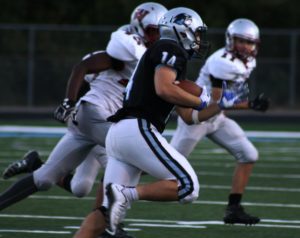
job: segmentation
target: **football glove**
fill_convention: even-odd
[[[222,84],[222,95],[218,103],[219,107],[222,109],[230,108],[234,106],[236,104],[241,102],[241,97],[245,95],[245,93],[247,93],[246,87],[245,87],[242,85],[239,87],[233,89],[229,89],[227,86],[227,85],[226,81],[223,81]]]
[[[254,99],[249,101],[248,104],[249,108],[251,108],[251,109],[264,112],[265,111],[269,108],[270,103],[270,99],[264,96],[264,93],[260,93],[259,95],[254,98]]]
[[[201,102],[199,106],[195,107],[194,109],[199,111],[207,107],[209,102],[211,98],[211,97],[207,90],[205,86],[202,87],[202,92],[199,98],[200,98]]]
[[[54,118],[60,122],[64,123],[68,120],[71,115],[71,114],[75,107],[75,102],[67,98],[65,98],[62,103],[58,106],[54,112]]]

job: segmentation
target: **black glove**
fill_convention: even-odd
[[[248,102],[249,108],[254,109],[252,110],[263,111],[263,112],[266,111],[269,107],[270,103],[270,99],[264,96],[264,93],[260,93],[256,98]]]
[[[63,123],[64,123],[68,120],[71,115],[72,111],[73,111],[75,106],[75,102],[67,98],[65,98],[62,103],[58,106],[54,112],[54,118],[59,121]]]

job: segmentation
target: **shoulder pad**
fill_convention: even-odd
[[[216,78],[226,80],[233,80],[238,77],[241,73],[242,69],[240,67],[240,63],[237,63],[237,61],[232,59],[232,55],[230,53],[226,53],[223,49],[217,51],[209,57],[206,63],[207,63],[209,74],[213,75]]]
[[[139,60],[144,53],[146,49],[146,48],[142,40],[138,35],[130,33],[131,32],[126,31],[126,28],[120,28],[120,29],[112,33],[111,38],[106,49],[107,53],[114,58],[118,59],[122,61],[132,61]]]

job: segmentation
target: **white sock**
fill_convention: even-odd
[[[129,202],[130,200],[130,202],[139,200],[139,199],[138,193],[135,187],[127,187],[122,191],[128,200]]]

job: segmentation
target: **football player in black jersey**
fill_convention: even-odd
[[[180,7],[168,11],[162,18],[159,23],[161,38],[148,49],[141,59],[127,87],[122,108],[114,115],[107,119],[114,123],[109,130],[106,140],[106,147],[109,158],[104,178],[106,196],[100,209],[103,214],[92,213],[86,218],[98,216],[99,222],[85,231],[79,230],[75,237],[96,237],[106,226],[106,231],[113,235],[119,223],[124,219],[127,209],[133,201],[139,200],[162,201],[178,201],[182,203],[192,202],[197,199],[199,190],[199,183],[195,172],[185,157],[175,150],[161,134],[165,127],[169,117],[175,106],[179,106],[199,110],[206,108],[210,98],[206,93],[202,93],[199,97],[192,95],[179,87],[173,82],[185,79],[187,62],[193,54],[200,54],[207,44],[201,40],[205,33],[207,28],[198,14],[191,9]],[[219,103],[215,103],[212,107],[218,110],[237,100],[235,95],[228,96],[224,94]],[[142,171],[156,178],[157,181],[149,184],[137,185],[139,181]]]

